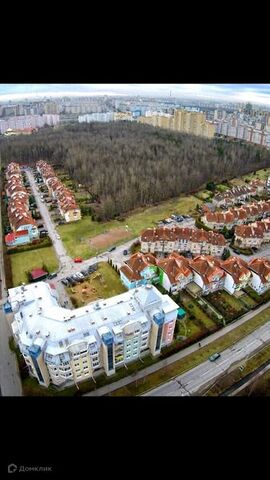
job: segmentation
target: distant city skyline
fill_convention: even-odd
[[[261,104],[270,106],[270,84],[0,84],[0,101],[3,102],[37,98],[71,96],[69,97],[81,96],[100,96],[104,95],[119,96],[130,96],[169,97],[196,100],[208,100],[220,102],[228,102]]]

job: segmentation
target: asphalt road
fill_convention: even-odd
[[[33,174],[30,170],[26,170],[26,174],[29,180],[29,182],[36,200],[37,206],[43,219],[45,225],[52,240],[54,248],[56,252],[59,262],[62,267],[71,262],[72,260],[68,255],[62,242],[61,239],[57,238],[59,235],[52,220],[46,203],[41,201],[40,193],[34,180]]]
[[[206,387],[209,383],[213,382],[226,372],[236,363],[242,361],[244,363],[252,353],[264,345],[270,343],[270,322],[267,323],[232,346],[223,351],[220,358],[213,362],[208,360],[191,370],[177,377],[161,386],[146,393],[142,396],[185,396],[196,395],[202,387]]]
[[[270,248],[269,244],[264,244],[257,252],[250,256],[236,253],[230,248],[231,255],[234,256],[238,256],[240,257],[247,262],[255,258],[261,257],[265,257],[270,258]]]
[[[138,372],[113,383],[100,388],[92,392],[85,394],[87,396],[101,396],[106,395],[111,392],[142,378],[167,366],[174,363],[199,349],[199,342],[196,343],[169,357],[139,371]],[[201,346],[203,347],[209,344],[233,330],[237,327],[245,323],[257,314],[270,307],[270,301],[255,310],[244,314],[241,318],[218,331],[210,335],[203,340],[200,341]],[[234,350],[234,344],[230,347]],[[168,381],[167,385],[172,382]]]

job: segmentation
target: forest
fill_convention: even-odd
[[[111,122],[109,123],[73,124],[61,126],[57,128],[45,128],[30,136],[6,137],[0,136],[0,150],[2,167],[13,161],[30,165],[40,159],[51,162],[55,166],[64,167],[72,179],[84,185],[95,202],[91,206],[94,218],[98,220],[106,220],[114,218],[123,218],[126,213],[138,207],[149,206],[180,195],[194,192],[209,181],[216,182],[246,174],[252,171],[270,166],[270,152],[262,147],[242,142],[217,138],[207,139],[131,122]]]

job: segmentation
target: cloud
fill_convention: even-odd
[[[256,104],[265,104],[270,106],[270,84],[156,84],[151,84],[0,84],[0,101],[5,102],[11,100],[22,100],[26,98],[58,97],[65,96],[91,96],[110,95],[115,96],[132,95],[169,97],[170,95],[177,98],[198,99],[205,99],[229,102],[250,102]]]

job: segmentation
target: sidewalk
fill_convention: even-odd
[[[177,361],[198,350],[198,345],[200,342],[202,347],[203,347],[211,343],[215,340],[225,335],[231,331],[249,320],[270,306],[270,301],[255,310],[247,313],[235,322],[207,337],[203,340],[175,354],[167,358],[140,371],[135,374],[131,375],[111,384],[105,386],[93,391],[83,395],[84,396],[103,396],[111,392],[127,385],[136,381],[169,365]]]

